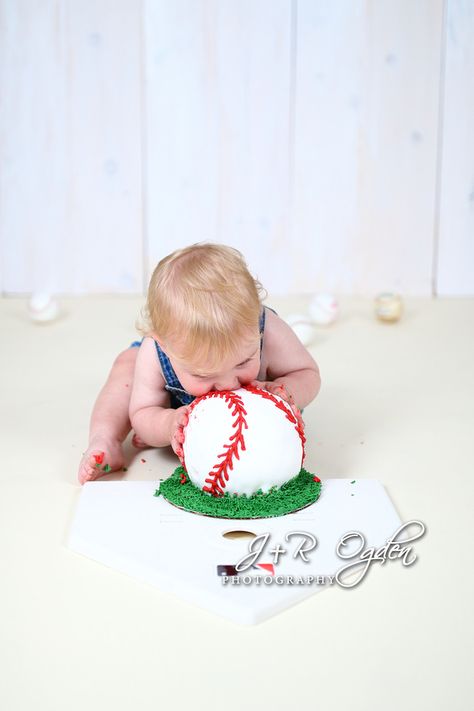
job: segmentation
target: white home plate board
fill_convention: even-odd
[[[249,538],[230,539],[222,536],[225,532],[241,530],[256,534],[271,533],[258,563],[272,564],[274,557],[269,551],[278,544],[287,551],[274,567],[274,576],[332,576],[351,560],[341,560],[335,552],[341,537],[352,530],[364,534],[366,547],[382,547],[401,525],[401,521],[381,482],[367,479],[328,479],[323,481],[321,495],[317,502],[297,512],[280,517],[261,519],[218,519],[187,512],[174,507],[161,496],[153,496],[160,483],[155,481],[125,482],[98,481],[86,483],[83,487],[69,534],[68,547],[72,550],[180,597],[185,600],[240,624],[255,624],[328,587],[324,585],[280,584],[243,584],[242,575],[266,575],[265,570],[255,568],[239,575],[241,584],[223,584],[223,578],[218,573],[218,565],[234,565],[248,553]],[[310,533],[317,538],[317,546],[307,554],[308,562],[293,557],[299,536],[285,540],[286,533],[297,531]],[[364,584],[370,584],[370,574]]]

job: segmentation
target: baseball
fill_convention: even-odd
[[[397,294],[383,292],[377,296],[375,302],[375,312],[379,320],[387,322],[394,322],[400,319],[402,312],[402,302],[401,297]]]
[[[299,474],[304,458],[304,433],[289,405],[282,398],[249,385],[234,391],[212,391],[197,399],[191,404],[188,424],[184,427],[183,464],[191,481],[204,491],[214,496],[221,496],[226,493],[250,496],[261,489],[265,494],[273,487],[278,487]]]
[[[312,341],[315,334],[313,326],[309,317],[302,314],[290,314],[285,319],[286,323],[290,326],[301,342],[305,345],[309,345]]]
[[[319,325],[327,325],[335,321],[337,317],[339,309],[338,303],[334,296],[330,294],[323,293],[314,296],[308,307],[310,315],[315,323]]]
[[[40,323],[46,323],[55,320],[59,314],[59,306],[57,302],[50,294],[41,292],[35,292],[31,297],[28,304],[28,311],[31,318],[33,320]]]

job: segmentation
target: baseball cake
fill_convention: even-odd
[[[194,400],[189,408],[189,420],[183,431],[184,437],[182,463],[170,477],[161,483],[156,495],[161,495],[172,504],[188,511],[221,518],[258,518],[280,516],[307,506],[318,499],[321,488],[320,479],[304,469],[305,441],[303,426],[286,401],[270,392],[249,385],[233,391],[212,391]]]

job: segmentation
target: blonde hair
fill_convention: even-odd
[[[220,244],[198,243],[174,252],[161,260],[153,272],[149,285],[146,305],[142,315],[144,326],[138,329],[144,334],[153,335],[165,344],[172,340],[181,349],[173,355],[194,364],[204,360],[213,367],[236,350],[243,339],[248,339],[251,331],[258,337],[262,295],[264,290],[259,281],[250,274],[243,256],[237,249]]]

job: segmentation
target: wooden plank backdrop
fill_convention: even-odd
[[[141,168],[141,22],[140,3],[123,0],[2,0],[0,7],[1,166],[0,170],[3,291],[14,293],[41,290],[71,293],[98,292],[138,292],[143,288]]]
[[[474,121],[474,0],[379,0],[375,3],[320,0],[0,0],[0,289],[5,293],[28,293],[38,289],[68,293],[141,293],[157,260],[175,248],[200,240],[224,241],[239,248],[269,291],[280,294],[326,290],[367,294],[391,288],[406,294],[474,294],[473,185],[474,143],[470,129]]]
[[[299,276],[305,291],[324,289],[349,292],[369,293],[387,289],[410,293],[431,293],[435,197],[442,13],[442,0],[380,0],[374,3],[320,2],[301,0],[298,4],[298,42],[296,90],[294,211],[293,242],[298,244],[293,273]]]
[[[284,0],[242,0],[238,2],[207,0],[198,3],[194,0],[145,0],[147,94],[146,129],[147,222],[150,270],[158,259],[178,247],[203,240],[224,242],[240,248],[269,289],[285,288],[288,250],[289,128],[291,3]]]
[[[439,243],[435,263],[437,283],[436,290],[439,295],[474,295],[474,2],[467,0],[448,0],[445,28],[445,76],[441,120],[441,158],[439,170]]]

